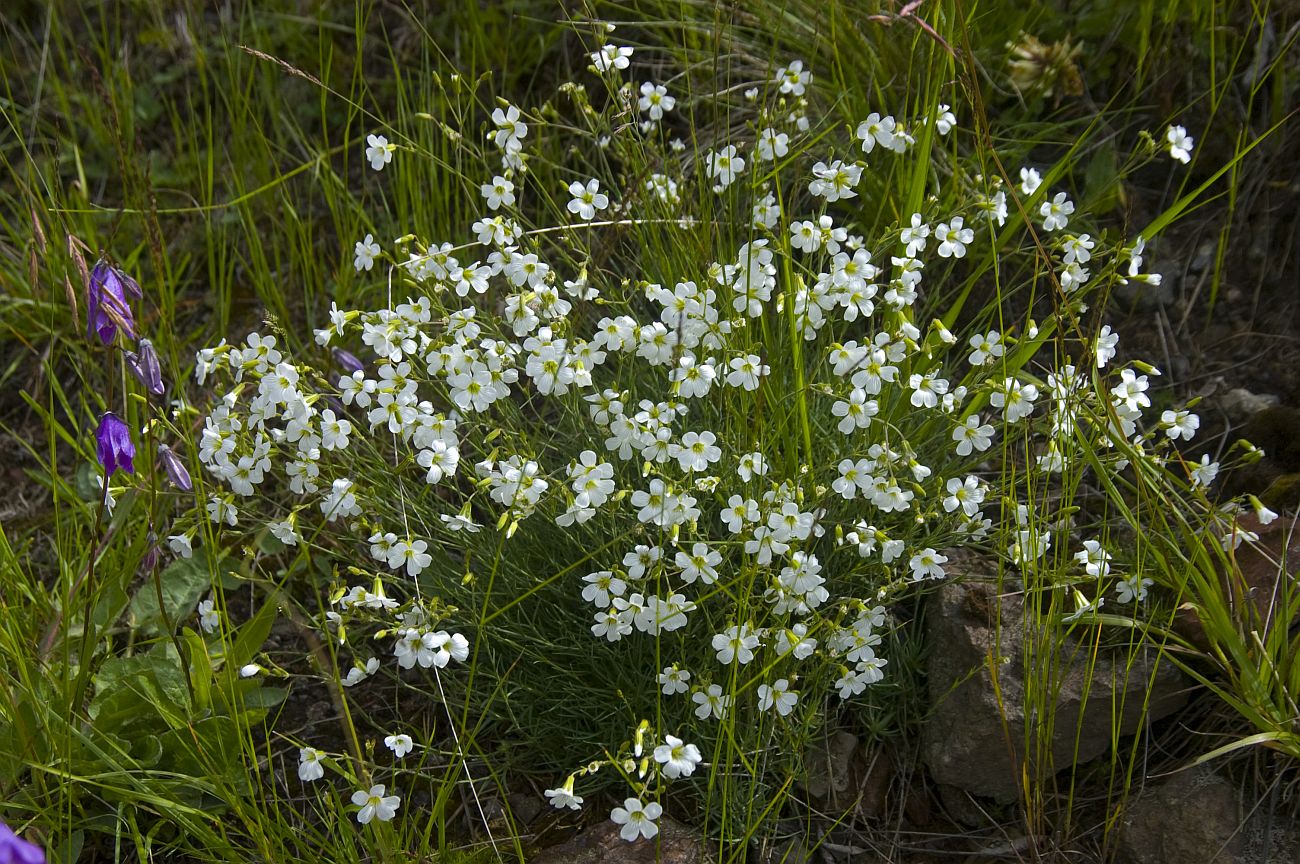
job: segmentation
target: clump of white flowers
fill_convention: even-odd
[[[1061,311],[1045,321],[987,323],[959,332],[932,304],[931,280],[984,259],[1008,217],[1004,184],[971,174],[951,184],[965,195],[942,209],[930,203],[874,237],[860,234],[864,176],[915,148],[914,130],[932,121],[941,135],[956,129],[955,113],[901,119],[873,111],[837,144],[812,135],[805,106],[814,78],[796,59],[767,83],[772,105],[752,96],[753,128],[689,155],[654,129],[595,127],[586,142],[573,125],[544,123],[504,104],[490,114],[489,152],[477,151],[484,214],[448,238],[422,237],[421,226],[385,249],[371,234],[355,243],[353,266],[363,274],[379,263],[371,308],[331,309],[328,324],[299,352],[268,332],[199,352],[198,383],[213,388],[199,452],[213,484],[206,515],[225,536],[267,527],[282,544],[308,542],[363,582],[337,582],[319,626],[353,655],[343,683],[358,686],[388,662],[395,674],[433,673],[470,658],[469,640],[441,625],[454,611],[429,597],[481,598],[464,565],[569,530],[576,548],[551,548],[557,573],[590,553],[589,564],[564,577],[594,651],[662,659],[642,671],[647,692],[663,699],[662,730],[641,726],[631,755],[611,760],[634,790],[611,815],[626,840],[655,837],[660,781],[685,782],[698,771],[713,726],[736,711],[765,716],[765,729],[819,711],[827,696],[852,700],[886,676],[891,603],[920,584],[950,577],[951,550],[974,544],[1028,570],[1071,533],[1037,511],[1026,489],[1005,485],[999,465],[1032,452],[1028,472],[1049,476],[1075,464],[1081,429],[1116,445],[1107,467],[1121,471],[1131,450],[1151,455],[1196,431],[1196,415],[1179,408],[1148,421],[1150,370],[1113,366],[1117,338],[1107,327],[1093,339],[1069,330],[1065,356],[1046,335],[1068,331],[1091,284],[1140,277],[1142,241],[1128,247],[1064,230],[1081,217],[1066,192],[1045,189],[1038,170],[1021,168],[1019,187],[1045,234]],[[587,161],[561,189],[536,190],[525,144],[550,139],[589,149],[611,134],[622,159],[639,152],[654,171],[591,177]],[[709,249],[667,277],[661,265],[599,264],[601,237],[633,229],[680,249]],[[1075,557],[1087,575],[1124,602],[1141,602],[1148,589],[1092,538]],[[354,794],[358,821],[393,819],[400,801],[379,784]],[[666,85],[645,81],[636,106],[654,122],[679,107]],[[630,68],[633,49],[606,44],[590,55],[593,73],[612,78]],[[545,793],[555,807],[580,808],[573,782],[597,763]],[[365,154],[376,171],[390,164],[394,148],[374,135]],[[304,748],[298,775],[321,778],[323,751]],[[400,732],[385,739],[398,758],[416,745]],[[1196,466],[1192,482],[1211,483],[1215,465]],[[219,625],[210,604],[199,609],[205,630]],[[1170,133],[1174,156],[1191,148]],[[994,524],[1008,501],[1012,524]]]

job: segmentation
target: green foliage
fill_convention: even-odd
[[[449,237],[478,215],[478,123],[498,98],[529,106],[585,73],[586,17],[629,21],[616,32],[674,74],[673,91],[700,103],[800,56],[820,73],[814,98],[830,130],[882,108],[914,118],[952,100],[1002,159],[980,166],[992,178],[1028,162],[1045,167],[1044,191],[1019,203],[1032,214],[1050,186],[1071,189],[1083,210],[1140,225],[1149,241],[1222,193],[1231,198],[1289,120],[1286,50],[1258,51],[1271,7],[1217,2],[1038,4],[925,4],[910,18],[840,0],[716,4],[686,0],[591,4],[562,13],[548,0],[441,4],[431,14],[376,4],[321,4],[313,13],[252,3],[217,12],[201,4],[35,4],[1,13],[0,258],[0,420],[40,501],[0,527],[0,818],[48,837],[52,861],[166,853],[206,861],[391,858],[450,853],[444,815],[461,793],[464,764],[484,765],[503,789],[517,777],[541,780],[608,745],[607,730],[655,713],[635,663],[611,664],[598,645],[550,636],[556,619],[580,614],[570,584],[590,562],[630,544],[629,536],[540,530],[526,550],[506,556],[486,545],[442,564],[453,587],[432,592],[465,608],[487,632],[475,682],[452,686],[451,703],[464,699],[457,758],[432,793],[441,806],[388,833],[355,834],[344,788],[304,807],[274,721],[290,690],[238,672],[252,662],[276,668],[263,652],[276,621],[314,614],[338,573],[326,541],[297,555],[264,534],[253,548],[148,567],[151,550],[190,503],[155,480],[103,514],[90,434],[97,415],[128,387],[120,365],[84,345],[84,284],[71,236],[140,275],[147,299],[141,315],[173,381],[188,379],[194,347],[263,326],[305,355],[328,307],[382,306],[382,292],[350,268],[350,243],[369,232],[387,241],[416,226],[424,237]],[[1138,527],[1133,569],[1191,603],[1210,641],[1205,651],[1156,620],[1153,635],[1179,647],[1180,662],[1249,724],[1241,745],[1267,744],[1295,757],[1300,645],[1285,627],[1269,626],[1223,586],[1233,558],[1204,536],[1209,526],[1177,516],[1196,493],[1147,475],[1108,487],[1119,517]],[[1030,266],[1006,270],[1024,221],[1014,205],[1007,229],[934,300],[947,325],[1002,327],[1008,304],[1054,306],[1047,281]],[[786,394],[761,420],[774,454],[789,465],[822,463],[835,424],[802,375],[801,342],[777,319],[760,337],[773,353],[795,359],[779,371]],[[860,231],[875,236],[923,207],[950,208],[960,146],[923,135],[918,159],[868,175],[862,199],[891,204],[857,214]],[[790,798],[799,757],[819,721],[813,711],[770,741],[790,755],[788,774],[773,781],[751,749],[735,746],[733,767],[753,781],[722,779],[706,818],[745,838]],[[739,235],[703,238],[639,227],[599,251],[609,268],[661,281],[680,276],[710,243],[737,244]],[[1076,45],[1085,98],[1016,91],[1006,83],[1007,58],[1023,32]],[[1214,155],[1158,202],[1133,202],[1154,184],[1135,130],[1159,128],[1187,110],[1200,147],[1216,140]],[[898,738],[915,729],[921,680],[915,635],[897,634],[897,682],[871,693],[860,722],[871,737]],[[611,156],[594,149],[540,153],[533,170],[555,221],[575,171],[605,175]],[[1043,619],[1058,626],[1087,588],[1061,546],[1040,571]],[[380,127],[412,155],[399,183],[377,184],[361,156],[365,134]],[[251,612],[216,637],[200,633],[192,612],[209,590],[220,600],[248,591]],[[195,465],[193,409],[155,418],[149,443],[175,443]],[[1024,338],[1007,368],[1025,370],[1033,352],[1086,335],[1090,321]],[[349,750],[386,721],[341,698]],[[703,150],[725,133],[726,112],[679,131]],[[312,655],[315,673],[336,695],[342,664],[330,644]],[[571,434],[572,416],[540,416],[531,435]],[[1300,602],[1289,586],[1278,599],[1277,620],[1293,620]],[[1224,250],[1235,238],[1225,223],[1209,296],[1217,296]],[[1230,96],[1244,89],[1256,112],[1238,123]],[[539,109],[552,120],[571,108],[558,99]],[[593,713],[593,691],[623,696]],[[1060,479],[1071,493],[1083,482],[1084,467]],[[130,424],[140,429],[149,412],[132,402]],[[547,253],[580,267],[563,242]],[[1036,695],[1050,708],[1050,679]],[[1039,631],[1059,644],[1064,628]],[[597,111],[613,94],[591,94]]]

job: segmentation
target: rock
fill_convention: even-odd
[[[814,741],[805,755],[805,779],[802,785],[824,811],[839,814],[851,811],[860,819],[874,819],[883,815],[887,796],[895,772],[894,765],[888,754],[878,747],[864,748],[855,735],[840,729]]]
[[[1269,864],[1293,864],[1300,849],[1300,837],[1295,828],[1283,822],[1270,826],[1260,813],[1244,820],[1242,796],[1234,785],[1210,769],[1204,767],[1180,772],[1168,780],[1144,791],[1129,803],[1121,820],[1118,835],[1117,864]]]
[[[923,733],[922,757],[936,783],[1006,804],[1018,797],[1027,724],[1044,722],[1049,718],[1025,717],[1024,599],[1021,593],[998,594],[990,583],[969,581],[945,584],[931,596],[927,614],[929,651],[927,665],[932,711]],[[1120,652],[1092,652],[1092,646],[1065,642],[1056,658],[1034,658],[1035,664],[1053,663],[1050,685],[1056,686],[1050,753],[1041,755],[1045,775],[1100,756],[1111,747],[1113,718],[1118,720],[1120,736],[1136,733],[1144,721],[1144,704],[1151,720],[1165,716],[1185,703],[1184,680],[1170,661],[1156,663],[1156,651],[1147,650],[1130,659]],[[990,657],[997,676],[990,674]]]
[[[634,842],[627,842],[620,837],[618,825],[606,820],[582,832],[565,842],[536,853],[530,860],[532,864],[700,864],[704,860],[700,840],[685,826],[667,817],[659,819],[660,834],[652,840],[639,839]]]
[[[1277,406],[1280,402],[1279,396],[1271,394],[1256,394],[1244,388],[1232,388],[1217,399],[1220,408],[1234,421],[1241,421],[1270,408]]]

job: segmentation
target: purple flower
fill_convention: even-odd
[[[332,356],[341,369],[348,375],[358,371],[364,371],[364,364],[353,354],[343,349],[335,347],[332,351]]]
[[[135,338],[133,313],[129,303],[129,298],[141,299],[143,293],[135,280],[118,268],[101,259],[92,270],[88,287],[88,338],[98,338],[103,345],[113,344],[119,326],[130,339]]]
[[[128,366],[133,374],[150,393],[156,396],[163,395],[165,388],[162,378],[160,364],[157,353],[150,340],[141,338],[139,342],[139,352],[126,352],[125,356]]]
[[[101,418],[96,433],[98,459],[105,470],[106,480],[119,468],[128,473],[134,473],[133,459],[136,454],[127,425],[112,412],[106,412]]]
[[[45,864],[46,859],[42,850],[37,846],[19,837],[4,823],[0,821],[0,864]]]
[[[193,488],[192,479],[186,467],[180,458],[166,445],[159,445],[159,456],[166,474],[174,485],[183,492],[191,492]]]

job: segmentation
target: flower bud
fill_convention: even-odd
[[[119,468],[128,473],[134,473],[133,459],[135,455],[135,449],[130,437],[130,432],[125,422],[112,412],[107,412],[101,417],[96,433],[97,453],[98,459],[105,472],[106,480]]]
[[[154,532],[150,531],[147,538],[148,546],[146,553],[141,562],[141,572],[146,574],[152,572],[159,562],[161,554],[161,550],[157,540],[157,536]]]
[[[139,352],[126,352],[125,356],[129,368],[138,381],[145,387],[148,392],[156,396],[162,396],[165,389],[158,356],[150,340],[142,338],[139,342]]]
[[[192,479],[186,467],[180,458],[166,445],[159,445],[159,457],[165,472],[174,486],[184,492],[191,492],[193,488]]]

